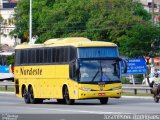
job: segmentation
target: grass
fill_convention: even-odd
[[[7,91],[5,87],[0,87],[0,91],[7,92],[14,92],[14,88],[13,87],[9,87],[8,86]]]

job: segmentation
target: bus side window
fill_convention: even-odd
[[[57,60],[54,62],[59,63],[60,61],[60,48],[56,48],[55,60]]]
[[[65,48],[64,49],[64,62],[67,62],[68,64],[69,58],[69,48],[67,47]]]
[[[69,69],[70,73],[69,74],[71,79],[76,80],[77,80],[76,67],[75,61],[70,63],[70,68]]]
[[[20,57],[20,64],[28,64],[28,51],[26,50],[21,50]]]
[[[55,63],[56,61],[56,48],[52,48],[52,61],[50,62]]]
[[[15,65],[20,65],[20,50],[16,50],[15,55]]]
[[[77,56],[76,49],[71,47],[70,46],[70,51],[69,55],[70,57],[70,61],[74,60]]]
[[[51,63],[51,59],[52,55],[51,54],[51,48],[45,48],[44,51],[44,63]]]

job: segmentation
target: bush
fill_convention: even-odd
[[[122,76],[122,84],[129,84],[129,80],[130,82],[129,78],[126,78],[126,76]]]
[[[12,64],[10,65],[14,65],[14,55],[10,55],[12,56],[7,56],[6,59],[6,64],[8,65]]]

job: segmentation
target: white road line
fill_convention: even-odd
[[[70,114],[77,113],[82,113],[85,114],[83,113],[90,114],[124,114],[123,112],[111,112],[97,111],[90,111],[84,110],[72,109],[68,109],[60,108],[62,109],[54,108],[38,108],[30,107],[32,108],[28,107],[25,107],[26,108],[24,109],[28,109],[32,110],[30,109],[35,110],[46,110],[47,113],[47,111],[51,111],[66,112],[70,112]],[[23,108],[25,108],[23,107],[17,107],[17,106],[13,109]],[[126,114],[130,114],[128,113],[124,113]],[[61,112],[60,114],[62,114]]]
[[[135,99],[133,98],[138,99],[136,98],[141,99],[153,99],[153,97],[151,96],[122,96],[122,98],[128,98]]]
[[[4,92],[0,91],[0,95],[1,94],[13,95],[16,93],[12,92]]]

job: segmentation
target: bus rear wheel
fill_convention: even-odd
[[[108,98],[101,98],[99,99],[101,104],[107,104],[108,102]]]
[[[69,93],[68,89],[65,85],[63,93],[63,97],[65,101],[66,104],[69,105],[74,104],[74,100],[72,99],[70,99],[69,94]]]
[[[24,102],[27,104],[31,103],[30,102],[30,100],[28,92],[26,88],[26,86],[23,90],[23,94]]]
[[[32,87],[33,86],[29,87],[29,95],[30,103],[33,104],[39,103],[43,103],[43,99],[34,98],[34,92]]]
[[[57,99],[57,102],[60,104],[65,104],[65,100],[63,99]]]

